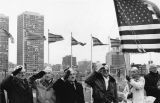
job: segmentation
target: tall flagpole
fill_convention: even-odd
[[[109,52],[109,57],[110,59],[111,53],[110,55],[111,47],[111,43],[110,36],[108,36],[109,46],[108,50]],[[110,61],[108,66],[109,68],[109,73],[111,73],[110,67],[111,63]]]
[[[48,38],[48,65],[50,63],[49,60],[49,52],[50,54],[49,49],[49,36]],[[48,30],[48,37],[49,35],[49,28]]]
[[[24,52],[25,48],[24,45],[25,47],[25,43],[26,39],[25,36],[26,34],[27,36],[26,31],[25,32],[23,28],[23,64],[22,64],[24,68],[24,61],[25,63],[24,59],[25,61],[24,57],[25,59],[24,55],[25,56],[24,54],[25,50]],[[23,26],[24,28],[24,25]],[[25,69],[26,69],[26,68],[25,67]]]
[[[91,36],[91,68],[90,66],[91,70],[91,74],[93,72],[92,63],[92,44],[93,46],[92,41],[92,33]],[[91,90],[91,103],[93,103],[92,94],[92,87]]]
[[[92,44],[93,46],[92,41],[92,33],[91,35],[91,63],[90,67],[91,65],[90,69],[91,67],[91,73],[92,71]]]
[[[71,33],[71,69],[72,67],[72,31]]]

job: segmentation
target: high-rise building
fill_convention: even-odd
[[[87,60],[83,61],[79,61],[78,64],[78,71],[82,72],[83,73],[88,72],[86,71],[91,71],[91,61],[85,61]]]
[[[110,66],[111,72],[113,74],[117,75],[122,74],[120,75],[125,75],[125,74],[130,67],[130,55],[126,53],[125,54],[121,52],[121,51],[120,47],[113,47],[111,51],[106,54],[106,64]]]
[[[5,14],[0,14],[0,30],[1,28],[0,33],[0,71],[8,70],[8,37],[4,32],[2,29],[5,29],[7,32],[9,29],[9,17],[4,15]]]
[[[19,65],[23,65],[27,71],[31,71],[42,70],[44,67],[44,41],[42,40],[26,40],[25,38],[28,32],[26,31],[28,31],[34,34],[35,33],[39,35],[44,35],[44,16],[38,13],[25,11],[26,12],[24,12],[18,16],[17,25],[17,64]]]
[[[63,64],[63,69],[68,68],[66,67],[71,67],[71,55],[66,55],[68,56],[63,57],[62,66]],[[77,66],[77,64],[76,57],[72,57],[72,66]]]

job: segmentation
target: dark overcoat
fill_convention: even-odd
[[[149,72],[151,73],[147,74],[144,78],[145,78],[145,87],[146,95],[148,96],[152,96],[156,98],[155,102],[153,103],[159,103],[160,101],[160,89],[157,88],[157,84],[159,80],[160,83],[160,76],[157,71],[157,73]]]
[[[59,79],[56,80],[58,81],[55,81],[52,87],[55,92],[56,98],[56,103],[66,103],[65,98],[64,91],[65,93],[65,86],[64,79],[63,81],[60,77]]]
[[[106,90],[105,82],[103,77],[100,73],[95,71],[96,72],[94,72],[85,80],[85,84],[86,83],[90,86],[91,86],[93,90],[93,95],[92,93],[94,103],[109,103],[113,102],[114,103],[118,103],[117,88],[116,82],[114,78],[113,77],[109,75],[108,89]]]
[[[25,79],[23,80],[16,78],[18,77],[10,76],[7,77],[1,82],[0,87],[0,103],[8,103],[5,101],[4,90],[7,92],[7,95],[9,103],[33,103],[33,100],[32,89],[28,83],[29,82]]]
[[[76,81],[75,81],[73,85],[71,82],[67,81],[65,81],[65,96],[66,94],[65,99],[66,103],[85,103],[83,89],[82,84]]]

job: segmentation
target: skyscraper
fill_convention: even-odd
[[[19,65],[23,65],[27,71],[32,71],[41,70],[43,69],[44,61],[44,41],[42,40],[26,40],[26,35],[30,32],[32,33],[30,34],[35,34],[42,35],[43,37],[44,33],[44,16],[38,13],[25,11],[26,12],[24,12],[18,16],[17,25],[17,64]]]
[[[62,66],[63,64],[63,69],[66,69],[67,67],[71,67],[71,55],[66,55],[68,56],[63,57]],[[76,57],[72,57],[72,66],[77,66],[77,64]]]
[[[5,29],[7,32],[9,29],[9,17],[4,15],[5,14],[0,14],[0,30],[1,28],[0,33],[0,71],[4,70],[8,70],[8,36],[4,33],[2,29]]]

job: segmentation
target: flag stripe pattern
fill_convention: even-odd
[[[54,43],[55,42],[64,40],[64,39],[61,35],[57,35],[50,33],[48,33],[48,43]]]
[[[92,37],[93,42],[93,46],[96,46],[105,45],[107,44],[103,44],[98,38],[94,37]]]
[[[44,36],[40,33],[35,33],[30,31],[26,29],[25,30],[26,34],[25,35],[25,40],[46,40],[45,36]]]
[[[71,40],[72,38],[71,42],[71,45],[80,45],[83,46],[87,44],[85,43],[83,43],[78,41],[74,38],[72,36]]]
[[[121,45],[123,53],[124,52],[134,52],[139,53],[141,49],[142,50],[148,52],[160,52],[160,21],[158,20],[157,11],[155,11],[153,5],[152,6],[151,2],[139,0],[114,0],[115,7],[116,11],[117,18],[119,29],[120,36],[121,40]]]
[[[120,47],[120,43],[121,41],[117,39],[114,39],[110,38],[111,46],[112,47]]]

